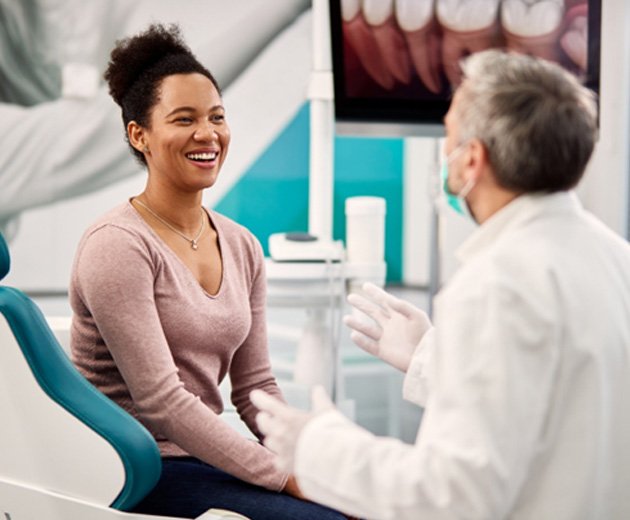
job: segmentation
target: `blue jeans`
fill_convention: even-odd
[[[161,477],[155,487],[143,501],[134,508],[132,512],[186,518],[195,518],[211,508],[225,509],[240,513],[254,520],[341,520],[347,518],[341,513],[320,505],[300,500],[283,493],[279,493],[246,483],[212,466],[206,464],[192,457],[166,457],[161,460],[163,464]]]

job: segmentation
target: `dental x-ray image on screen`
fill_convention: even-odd
[[[404,123],[399,127],[403,134],[431,134],[440,133],[442,120],[447,110],[453,89],[460,81],[459,60],[469,54],[490,48],[498,48],[530,54],[555,61],[579,77],[584,84],[597,92],[599,87],[600,0],[330,0],[331,29],[335,96],[335,112],[337,123],[349,122],[372,123]],[[350,125],[354,132],[363,133],[360,125]]]

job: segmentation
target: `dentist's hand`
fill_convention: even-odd
[[[378,357],[402,371],[406,373],[415,349],[424,335],[432,326],[427,314],[408,302],[393,296],[371,283],[365,283],[362,288],[362,294],[355,293],[348,295],[348,301],[351,305],[371,318],[375,322],[369,323],[360,317],[353,315],[344,316],[344,323],[352,329],[351,338],[358,346],[369,353]]]
[[[251,392],[250,397],[251,401],[260,411],[256,418],[257,426],[265,437],[263,442],[265,446],[278,455],[276,464],[281,470],[294,473],[295,452],[299,436],[303,428],[315,415],[334,408],[323,387],[317,386],[312,389],[312,412],[306,412],[289,406],[272,396],[261,390],[255,390]]]

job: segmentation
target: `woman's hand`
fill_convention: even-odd
[[[282,491],[287,494],[294,497],[302,500],[309,501],[302,493],[297,483],[297,481],[294,475],[290,475],[285,486]],[[349,520],[359,520],[358,518],[349,516],[345,516]]]
[[[297,483],[297,481],[294,475],[290,475],[282,491],[287,494],[296,498],[303,500],[307,500],[305,496],[302,493]]]

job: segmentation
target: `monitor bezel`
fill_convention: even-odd
[[[416,136],[439,137],[444,135],[443,120],[450,104],[450,97],[438,96],[432,99],[402,99],[366,97],[350,97],[345,94],[345,76],[341,8],[341,0],[329,0],[334,96],[335,122],[336,132],[341,135],[396,136]],[[588,66],[583,84],[599,96],[600,82],[601,18],[601,0],[588,0]]]

